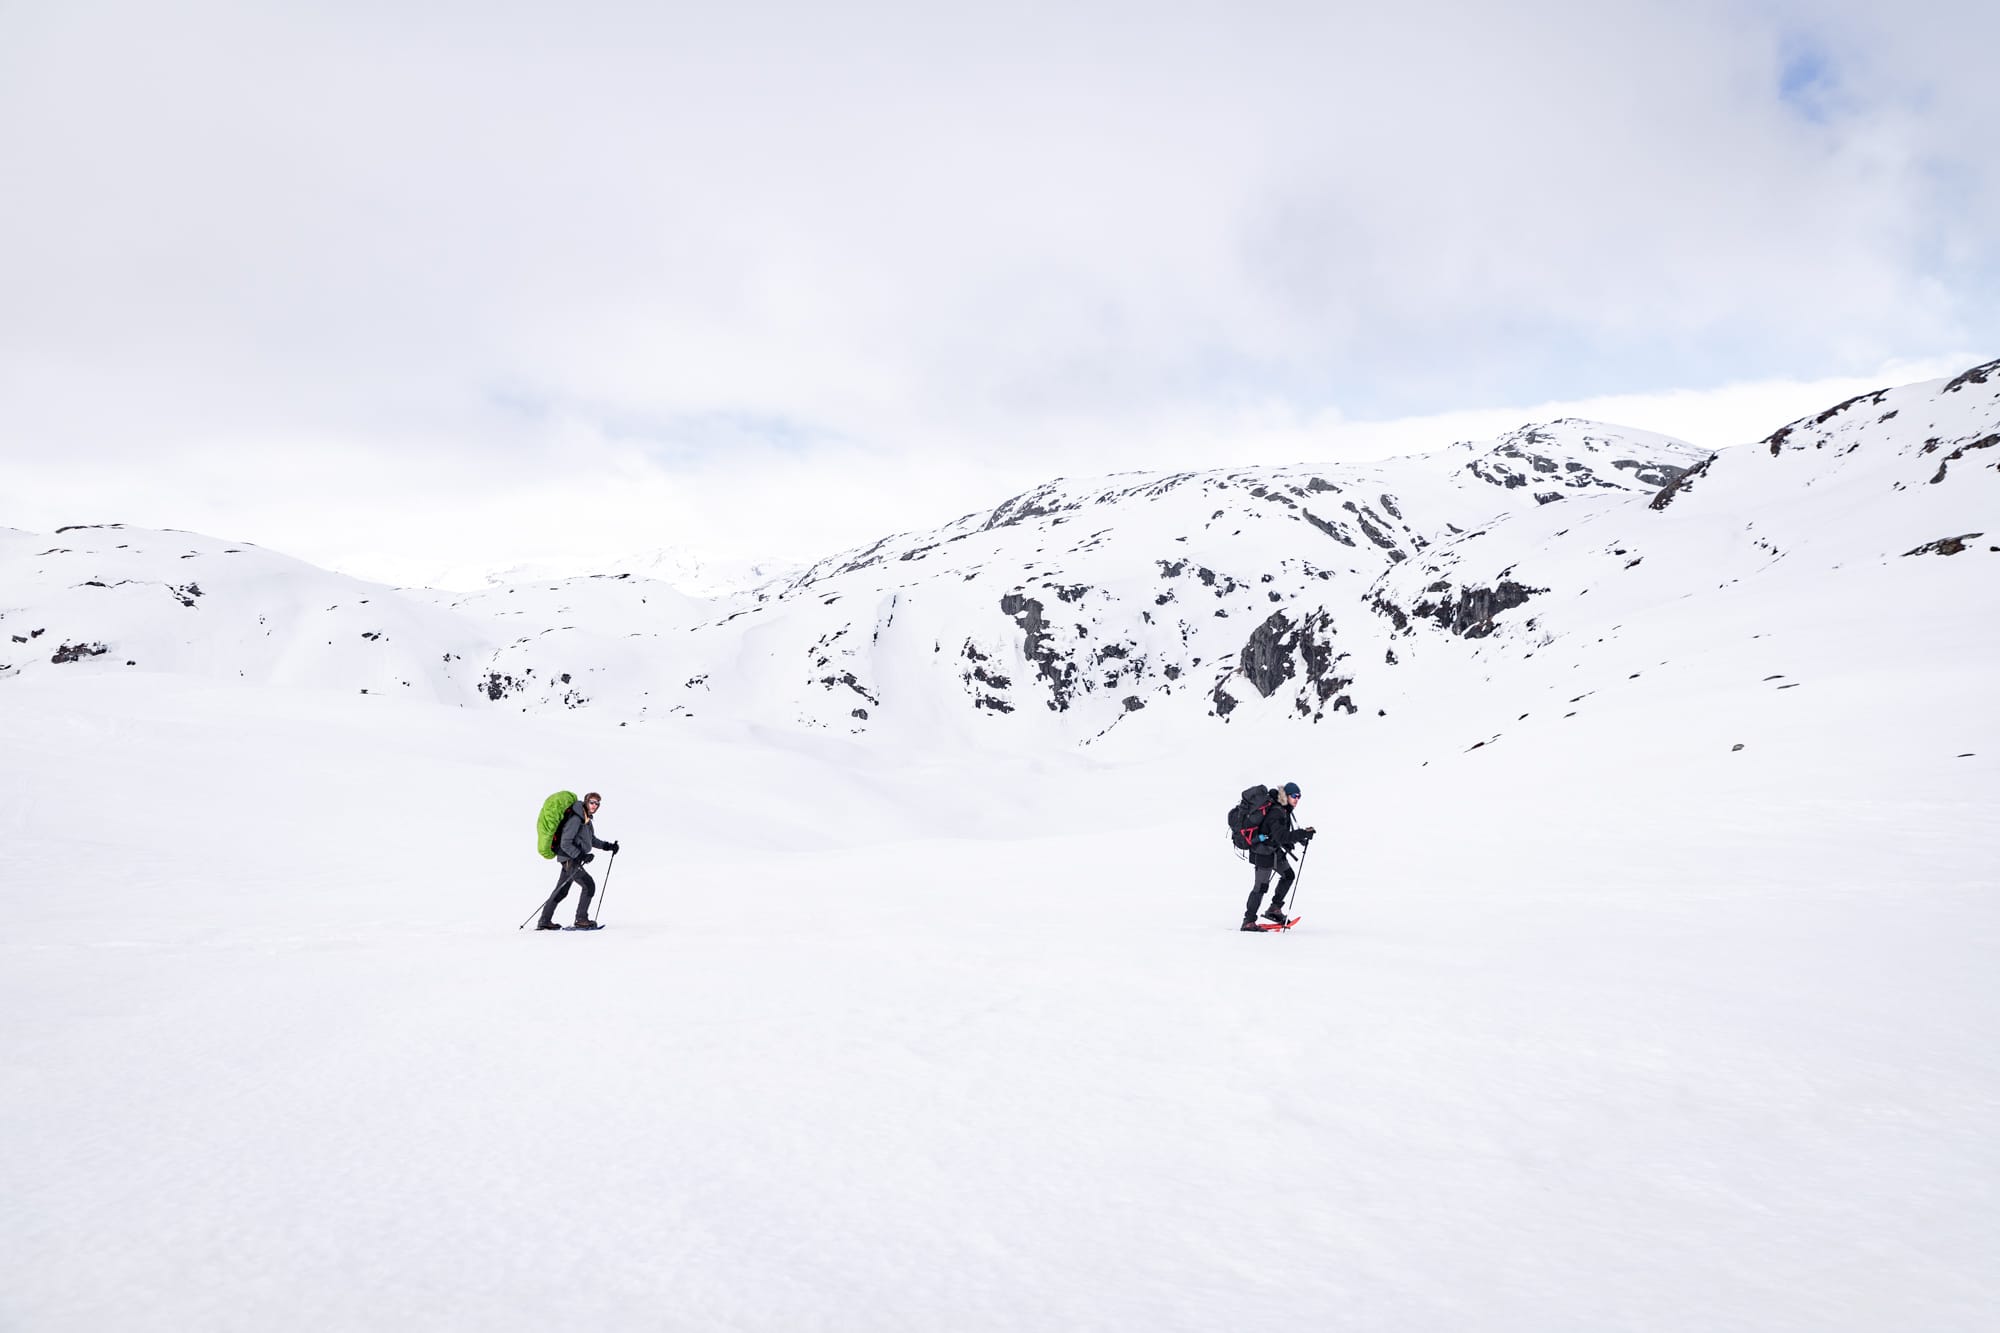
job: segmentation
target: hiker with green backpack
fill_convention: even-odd
[[[603,798],[594,791],[579,799],[571,792],[559,792],[549,798],[538,821],[538,850],[544,857],[561,861],[561,873],[554,890],[542,906],[537,930],[558,930],[552,916],[574,882],[579,888],[574,929],[595,930],[599,925],[589,917],[589,908],[598,886],[584,866],[594,859],[593,850],[609,850],[615,857],[620,843],[600,840],[590,826]]]

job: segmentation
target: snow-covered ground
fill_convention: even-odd
[[[148,677],[20,682],[0,718],[6,935],[0,1326],[34,1329],[1813,1328],[1989,1328],[1994,1315],[1999,1037],[2000,734],[1992,716],[1941,716],[1976,668],[1945,655],[1878,710],[1873,663],[1819,663],[1806,686],[1713,719],[1659,718],[1636,692],[1467,753],[1449,731],[1187,737],[1149,751],[1012,758],[889,753],[824,736],[660,729]],[[625,843],[597,935],[515,932],[552,877],[527,848],[531,810],[556,785],[604,790],[603,831]],[[1222,846],[1220,812],[1243,783],[1290,777],[1317,827],[1290,936],[1235,933],[1247,873]]]
[[[1904,555],[1923,542],[2000,531],[1988,380],[1853,404],[1716,461],[1661,504],[1638,490],[1515,505],[1488,527],[1341,545],[1242,478],[1193,477],[1133,499],[1231,490],[1267,555],[1308,539],[1379,562],[1345,583],[1284,564],[1269,588],[1214,556],[1215,583],[1158,570],[1155,549],[1003,550],[1012,524],[960,523],[1058,588],[1083,555],[1108,574],[1078,595],[1072,660],[1179,596],[1203,606],[1206,670],[1184,701],[1168,643],[1145,645],[1150,708],[1115,727],[1063,731],[1024,638],[980,637],[1021,708],[998,716],[961,690],[953,570],[820,567],[761,630],[655,581],[610,579],[456,597],[397,594],[198,536],[95,530],[54,542],[0,533],[0,622],[15,668],[0,684],[0,870],[13,926],[1,940],[0,1329],[1991,1329],[2000,1315],[2000,980],[1999,537]],[[1290,935],[1236,932],[1249,872],[1225,850],[1222,814],[1245,784],[1296,779],[1316,828]],[[528,849],[533,813],[555,788],[603,790],[602,835],[624,842],[596,935],[517,932],[554,876]],[[785,694],[830,597],[860,600],[852,662],[901,722],[848,734]],[[470,684],[525,643],[597,668],[590,706],[524,712]],[[665,715],[641,701],[699,640],[744,706]],[[1041,495],[1044,525],[1131,494],[1116,481]],[[1261,663],[1236,654],[1262,603],[1295,617]],[[1354,660],[1361,706],[1306,716]],[[886,596],[905,633],[867,636]],[[50,662],[85,633],[106,653]],[[1154,506],[1142,541],[1173,541]],[[963,602],[990,619],[1000,587]]]

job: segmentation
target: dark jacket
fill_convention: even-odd
[[[554,847],[558,857],[566,861],[580,860],[588,851],[608,849],[611,844],[597,838],[591,828],[591,820],[584,802],[579,799],[565,815],[554,840]]]
[[[1293,824],[1293,807],[1283,806],[1274,799],[1252,837],[1248,852],[1251,861],[1255,864],[1275,864],[1281,851],[1286,851],[1301,842],[1301,835]]]

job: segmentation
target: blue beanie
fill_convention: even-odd
[[[1302,793],[1298,785],[1294,782],[1287,782],[1283,788],[1286,795],[1291,799],[1296,800],[1300,798]]]

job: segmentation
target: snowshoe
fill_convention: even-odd
[[[567,929],[582,931],[596,930],[602,928],[599,923],[592,921],[579,921]]]

